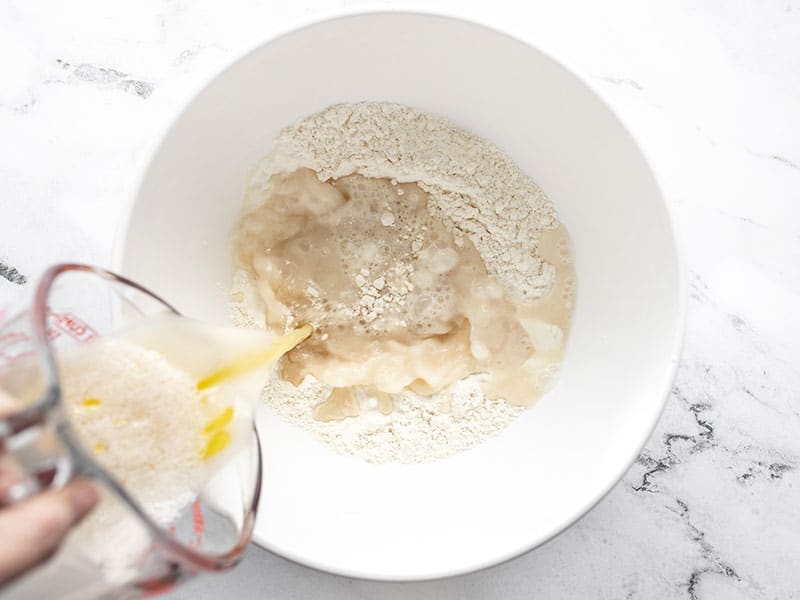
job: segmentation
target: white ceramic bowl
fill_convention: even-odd
[[[175,119],[151,157],[134,200],[119,254],[121,271],[157,291],[190,316],[225,322],[230,275],[229,235],[240,208],[247,177],[280,128],[334,103],[365,100],[395,101],[441,115],[501,146],[545,189],[573,236],[577,261],[578,303],[567,356],[558,387],[500,435],[451,459],[417,466],[372,466],[356,458],[335,455],[304,432],[262,409],[258,420],[265,460],[263,499],[255,539],[266,548],[307,565],[350,576],[395,580],[423,579],[456,574],[495,564],[539,545],[583,515],[614,485],[638,454],[658,418],[677,364],[684,314],[683,278],[669,215],[651,169],[630,134],[595,91],[558,62],[529,45],[493,29],[454,18],[416,13],[381,12],[345,15],[300,27],[268,40],[210,79]]]

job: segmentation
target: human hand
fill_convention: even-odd
[[[85,481],[74,481],[61,489],[42,492],[22,501],[6,507],[0,506],[0,586],[32,567],[42,562],[54,553],[71,528],[79,522],[92,508],[98,500],[98,495],[93,485]],[[19,481],[20,475],[16,465],[12,459],[3,453],[2,444],[0,440],[0,498],[5,497],[7,491]],[[0,390],[0,418],[14,411],[14,401]]]

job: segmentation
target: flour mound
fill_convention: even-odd
[[[459,240],[470,239],[490,274],[517,304],[526,304],[546,297],[554,287],[557,269],[537,252],[542,236],[560,227],[554,208],[537,184],[496,146],[455,126],[445,119],[394,103],[365,102],[336,105],[298,121],[280,132],[269,155],[262,160],[251,179],[244,208],[251,211],[269,200],[273,176],[306,168],[315,171],[321,182],[356,174],[372,178],[389,178],[394,183],[415,183],[431,196],[426,209]],[[324,401],[333,390],[308,375],[298,387],[275,376],[264,389],[263,400],[280,416],[305,429],[339,452],[359,456],[370,462],[414,463],[440,459],[474,446],[505,428],[526,409],[501,400],[487,399],[480,386],[486,375],[474,374],[429,397],[406,391],[394,395],[394,411],[384,415],[367,395],[359,395],[360,416],[327,423],[314,420],[314,407]],[[236,274],[231,297],[231,315],[235,325],[264,327],[264,304],[259,300],[252,274],[243,269]],[[393,226],[394,214],[381,215],[382,226]]]
[[[441,117],[422,113],[408,106],[390,103],[362,102],[335,105],[299,121],[278,134],[273,151],[260,164],[252,181],[248,201],[257,203],[267,198],[271,175],[291,172],[302,167],[313,169],[322,181],[355,173],[374,178],[393,178],[399,182],[416,182],[431,195],[429,210],[457,236],[468,236],[482,257],[489,271],[509,292],[515,300],[525,302],[545,295],[552,285],[553,269],[535,254],[541,229],[552,229],[558,226],[557,213],[538,185],[496,146],[457,127]]]

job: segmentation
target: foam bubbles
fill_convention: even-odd
[[[469,237],[455,238],[442,222],[428,213],[427,194],[416,185],[351,175],[321,184],[333,189],[322,194],[328,199],[320,205],[313,190],[298,191],[292,203],[275,197],[291,209],[291,215],[265,211],[256,215],[265,222],[246,225],[250,242],[270,249],[268,258],[256,250],[252,263],[257,275],[269,289],[261,294],[291,314],[291,323],[313,322],[318,332],[292,358],[292,368],[301,374],[312,374],[322,382],[337,387],[366,385],[392,393],[405,386],[424,385],[425,390],[436,391],[471,373],[486,372],[495,387],[486,387],[488,397],[502,397],[524,405],[532,395],[530,379],[519,379],[516,369],[537,352],[559,353],[564,347],[559,327],[527,330],[519,323],[520,306],[511,301],[505,288],[492,278]],[[574,282],[564,281],[562,263],[571,259],[569,240],[562,230],[550,230],[541,238],[542,270],[552,270],[559,283],[554,304],[546,308],[555,314],[573,300]],[[296,184],[288,174],[282,183],[284,192]],[[310,287],[319,292],[312,297],[304,291]],[[297,178],[308,183],[307,173]]]
[[[432,252],[429,261],[429,267],[433,273],[440,274],[440,275],[450,271],[459,263],[459,254],[453,247],[445,247],[443,248],[438,248]]]

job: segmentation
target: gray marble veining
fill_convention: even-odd
[[[526,37],[581,70],[625,119],[651,158],[673,211],[689,269],[689,318],[680,367],[662,419],[636,462],[609,495],[573,527],[534,552],[488,570],[448,580],[408,584],[379,584],[318,573],[254,548],[238,571],[219,577],[206,577],[175,592],[173,598],[635,598],[639,599],[800,598],[800,254],[800,4],[796,0],[733,4],[720,0],[655,4],[621,0],[601,3],[569,0],[557,3],[436,3],[444,8],[496,24]],[[109,264],[114,231],[131,191],[133,169],[160,126],[189,88],[233,53],[293,19],[351,2],[274,3],[150,0],[118,6],[95,0],[69,5],[55,2],[10,0],[0,5],[0,109],[0,306],[12,298],[50,262],[67,259]]]

